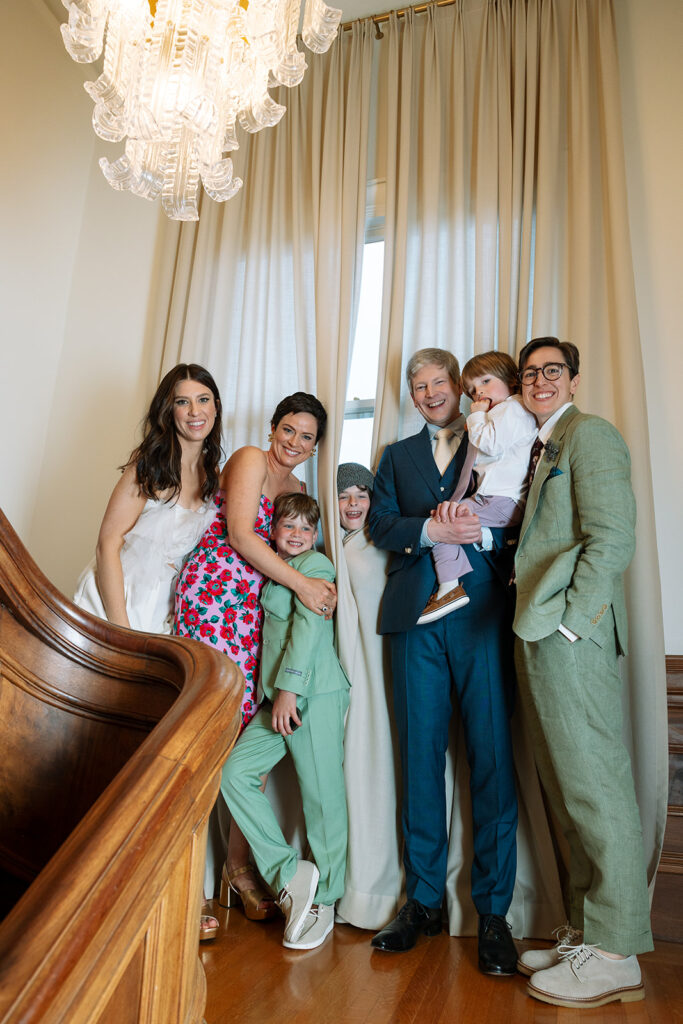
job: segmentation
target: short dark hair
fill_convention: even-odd
[[[314,395],[302,392],[296,392],[282,399],[274,411],[271,421],[271,425],[274,430],[284,416],[290,414],[306,413],[316,418],[317,426],[316,443],[324,436],[328,414],[322,404]]]
[[[530,356],[538,349],[542,347],[554,347],[561,351],[565,362],[569,368],[570,378],[574,378],[579,372],[580,358],[578,349],[572,342],[561,342],[557,337],[541,337],[530,340],[520,351],[518,363],[520,373],[522,372]]]
[[[519,392],[519,380],[517,366],[514,360],[507,352],[491,351],[473,356],[463,367],[461,377],[463,389],[469,396],[470,386],[474,378],[488,374],[494,376],[504,382],[512,393]]]
[[[275,499],[271,523],[272,530],[282,518],[294,518],[300,516],[312,527],[317,528],[320,517],[320,509],[314,498],[302,492],[292,492],[281,494]]]

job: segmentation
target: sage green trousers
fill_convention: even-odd
[[[340,690],[297,700],[302,724],[291,736],[284,737],[272,729],[270,703],[260,710],[245,729],[228,758],[222,772],[221,791],[232,816],[249,843],[259,872],[276,894],[292,879],[298,864],[298,853],[285,839],[267,796],[261,790],[261,779],[289,752],[293,760],[300,787],[308,842],[320,876],[314,902],[332,906],[344,893],[348,825],[343,767],[344,721],[349,702],[348,690]]]
[[[529,726],[541,782],[569,846],[570,858],[567,900],[571,925],[584,931],[584,941],[606,951],[624,955],[647,952],[653,948],[649,919],[649,904],[640,817],[636,801],[630,757],[622,738],[621,682],[618,671],[613,617],[606,614],[593,639],[580,639],[572,643],[559,632],[534,643],[516,639],[515,656],[520,701]]]

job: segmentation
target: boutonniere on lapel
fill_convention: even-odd
[[[549,439],[544,445],[544,458],[549,461],[552,462],[556,461],[559,455],[559,446]]]
[[[559,455],[559,446],[549,439],[544,446],[544,458],[550,462],[556,461]],[[555,466],[553,466],[549,473],[549,478],[562,475],[562,471]]]

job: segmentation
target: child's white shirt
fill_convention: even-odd
[[[505,496],[517,501],[525,498],[525,484],[528,472],[530,450],[538,432],[536,419],[523,405],[521,396],[515,394],[510,396],[487,412],[473,412],[467,418],[468,439],[479,449],[474,465],[478,477],[477,493],[488,496]]]

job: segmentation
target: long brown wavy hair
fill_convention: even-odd
[[[160,493],[171,490],[168,502],[179,495],[181,484],[181,446],[176,432],[173,412],[176,386],[183,380],[193,380],[212,391],[216,405],[216,417],[212,430],[204,441],[203,454],[204,480],[202,486],[202,497],[206,501],[217,492],[219,477],[219,464],[222,456],[221,435],[221,405],[219,392],[212,375],[199,364],[179,364],[165,375],[155,393],[144,421],[142,442],[131,454],[123,469],[135,464],[137,481],[145,498],[156,499]]]

